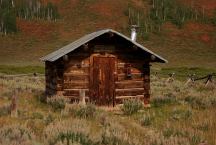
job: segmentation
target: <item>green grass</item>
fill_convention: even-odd
[[[37,73],[44,74],[44,67],[40,66],[21,66],[23,67],[19,66],[12,66],[4,65],[0,65],[0,73],[5,74],[26,74],[30,73],[34,74],[32,73]]]
[[[166,75],[171,73],[175,73],[177,77],[187,77],[189,75],[195,74],[199,77],[205,76],[209,74],[216,73],[216,69],[207,68],[191,67],[193,68],[182,67],[178,67],[176,68],[162,68],[160,72],[159,73],[159,74]]]
[[[196,74],[197,77],[202,77],[212,73],[216,73],[216,69],[212,68],[202,68],[196,67],[192,68],[186,67],[171,67],[158,69],[154,67],[152,69],[152,74],[154,74],[157,72],[159,76],[168,77],[168,74],[175,73],[175,77],[179,79],[187,79],[188,75],[192,74]],[[44,74],[45,68],[44,70],[44,66],[22,66],[4,65],[0,65],[0,73],[3,74],[20,74],[37,73]]]
[[[191,67],[166,67],[159,69],[158,69],[155,67],[152,68],[152,73],[150,74],[155,75],[153,74],[157,73],[157,75],[161,77],[168,78],[169,76],[169,74],[175,73],[174,78],[182,81],[186,81],[189,77],[190,75],[194,75],[195,78],[201,78],[206,76],[210,74],[216,73],[216,69],[212,68],[207,68],[193,67],[189,68]]]

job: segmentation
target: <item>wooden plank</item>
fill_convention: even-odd
[[[77,75],[82,74],[88,74],[89,70],[88,72],[88,68],[87,70],[81,69],[69,69],[64,72],[76,75],[77,73]]]
[[[89,87],[89,83],[88,82],[80,81],[73,81],[71,82],[64,82],[64,89],[71,89],[69,88],[76,89],[87,89]]]
[[[63,96],[64,91],[62,89],[61,91],[57,91],[56,94],[62,96]]]
[[[133,96],[116,96],[115,99],[126,99],[139,98],[139,99],[144,98],[144,95],[137,95]]]
[[[55,91],[55,89],[50,88],[46,88],[46,91]]]
[[[144,102],[145,104],[149,104],[150,102],[150,91],[149,93],[150,89],[150,65],[149,64],[145,64],[144,67],[144,75],[145,73],[144,78],[144,92],[145,90],[144,97]]]
[[[80,89],[63,89],[66,91],[80,91]],[[87,89],[83,89],[81,90],[88,91],[88,89]]]
[[[80,97],[78,96],[64,96],[64,97],[72,99],[80,99]],[[90,97],[86,97],[84,98],[88,100],[89,98]]]
[[[142,73],[143,72],[142,69],[131,67],[131,72],[136,74],[137,73]],[[123,68],[118,68],[118,74],[125,73],[125,67],[121,67]]]
[[[72,53],[68,56],[75,58],[77,57],[80,58],[80,57],[85,58],[89,57],[91,55],[87,52],[83,52],[81,53]]]
[[[63,82],[63,77],[62,79],[58,79],[56,83],[58,84],[62,84]]]
[[[80,97],[78,96],[63,96],[66,98],[79,101],[80,99]],[[89,101],[89,97],[85,96],[85,100],[88,101]]]
[[[64,76],[64,82],[80,81],[89,81],[89,75],[87,74],[77,74],[69,73],[65,73]]]
[[[65,98],[72,99],[79,99],[79,96],[66,96],[64,95]]]
[[[127,89],[116,89],[116,91],[140,91],[145,89],[143,88],[131,88]]]
[[[64,89],[64,95],[67,96],[79,96],[80,95],[79,92],[80,94],[80,89]],[[86,94],[87,97],[89,93],[89,89],[84,89]]]
[[[56,92],[56,90],[54,89],[46,88],[46,94],[49,95],[54,95]]]
[[[48,83],[46,83],[46,88],[52,89],[56,89],[56,85]]]
[[[129,63],[141,63],[144,62],[142,63],[147,62],[151,59],[142,58],[144,57],[139,57],[135,55],[127,54],[117,54],[118,58],[118,63],[126,63],[124,62]]]
[[[65,69],[69,70],[73,70],[72,69],[76,70],[76,69],[80,70],[81,69],[85,69],[83,70],[89,69],[89,64],[79,65],[81,64],[74,64],[67,66],[67,68]]]
[[[141,68],[139,69],[143,68],[143,63],[138,62],[129,63],[132,64],[130,65],[137,68]],[[129,64],[125,62],[118,62],[117,65],[118,68],[124,68],[126,64]]]
[[[75,59],[71,60],[65,64],[65,68],[72,67],[76,68],[80,68],[89,66],[90,62],[89,57],[88,59],[82,60],[83,59],[77,60],[73,60]]]
[[[65,66],[77,65],[88,64],[89,64],[89,57],[85,58],[81,57],[79,58],[73,58],[66,63]]]
[[[132,73],[131,81],[132,80],[143,80],[143,73]],[[117,80],[120,81],[129,80],[126,78],[126,74],[124,73],[119,74],[117,76]]]
[[[57,84],[56,91],[62,91],[63,90],[62,86],[58,86]]]
[[[100,52],[98,53],[103,52],[110,52],[111,53],[116,51],[115,46],[113,45],[95,45],[93,51],[95,52],[93,53],[97,53]]]
[[[115,58],[113,57],[94,57],[93,62],[93,85],[92,90],[94,98],[93,99],[97,104],[102,105],[113,105],[114,103],[113,97],[114,93],[114,88],[115,88],[114,84],[115,78],[114,74],[115,70]]]
[[[79,76],[83,77],[84,76],[88,76],[88,74],[86,73],[77,74],[75,73],[64,73],[64,77],[71,77],[75,76],[75,77]]]
[[[95,45],[94,47],[94,51],[93,49],[94,53],[103,52],[116,53],[116,55],[126,53],[127,55],[127,53],[131,54],[129,53],[134,53],[134,50],[130,48],[126,47],[119,48],[112,45],[108,46],[110,45],[99,44],[101,45]]]
[[[128,89],[116,89],[116,90],[115,93],[116,91],[116,96],[128,96],[143,95],[144,93],[144,88],[132,88]]]
[[[134,88],[143,88],[144,86],[142,79],[141,81],[138,81],[134,80],[136,81],[132,80],[127,80],[125,81],[119,81],[114,84],[116,84],[116,88],[119,89]]]

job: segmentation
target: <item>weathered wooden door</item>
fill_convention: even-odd
[[[93,60],[92,76],[90,77],[94,77],[92,79],[92,84],[91,89],[92,94],[91,98],[96,104],[101,105],[114,105],[114,99],[115,79],[114,75],[115,69],[115,58],[113,57],[94,57]]]

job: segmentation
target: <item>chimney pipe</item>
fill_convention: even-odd
[[[131,39],[132,41],[136,41],[137,37],[137,30],[138,26],[136,25],[132,25],[131,28]]]

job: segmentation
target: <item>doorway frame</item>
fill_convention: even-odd
[[[92,101],[93,91],[94,89],[92,87],[94,83],[93,72],[94,62],[94,58],[97,57],[112,58],[116,59],[114,61],[114,73],[113,71],[114,75],[114,80],[113,84],[114,82],[113,87],[114,85],[113,94],[113,100],[112,105],[114,108],[116,101],[116,97],[115,99],[116,95],[115,91],[116,87],[116,83],[115,83],[117,80],[118,75],[116,74],[118,74],[117,71],[117,58],[116,56],[111,54],[106,54],[107,53],[103,54],[92,54],[90,57],[90,61],[89,65],[90,63],[89,70],[89,100]]]

